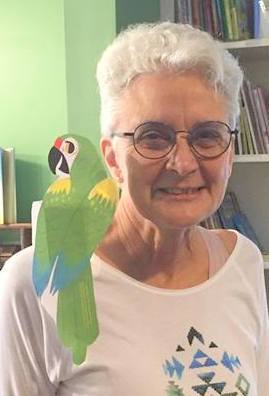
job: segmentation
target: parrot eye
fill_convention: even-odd
[[[64,151],[68,154],[72,154],[75,150],[75,146],[72,142],[68,141],[66,141],[65,144]]]

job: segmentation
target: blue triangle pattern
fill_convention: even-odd
[[[189,368],[200,368],[204,366],[198,361],[194,359],[193,360]]]
[[[207,355],[202,351],[198,349],[195,355],[194,354],[194,359],[206,357],[208,357],[208,355]]]
[[[216,366],[217,364],[213,359],[209,358],[208,358],[205,363],[204,365],[205,367]]]

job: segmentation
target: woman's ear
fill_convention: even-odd
[[[103,157],[112,177],[119,183],[122,183],[123,181],[122,173],[118,163],[117,160],[114,148],[112,142],[111,138],[106,137],[102,137],[100,141],[100,147]]]

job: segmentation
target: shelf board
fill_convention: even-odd
[[[269,38],[262,38],[260,39],[254,39],[238,41],[224,42],[221,44],[227,49],[243,49],[250,48],[265,47],[269,47]]]
[[[14,224],[0,224],[0,229],[8,230],[12,229],[14,230],[18,229],[16,230],[27,229],[31,229],[31,223],[16,223]]]
[[[235,158],[235,162],[238,163],[247,163],[251,162],[254,163],[265,162],[269,162],[269,154],[260,154],[250,155],[246,154],[244,155],[236,155]]]
[[[223,47],[228,50],[232,52],[234,56],[238,58],[241,64],[246,64],[244,63],[256,61],[262,62],[266,59],[268,59],[269,53],[269,38],[265,38],[261,39],[254,39],[242,41],[230,42],[226,42],[222,43]]]

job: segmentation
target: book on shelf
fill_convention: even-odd
[[[265,254],[264,248],[260,242],[255,231],[250,222],[247,216],[240,207],[239,203],[235,194],[233,191],[227,191],[220,207],[215,214],[204,221],[200,224],[208,229],[217,228],[234,229],[238,231],[247,237],[255,243],[259,247],[261,251]]]
[[[240,93],[240,118],[239,127],[240,133],[237,137],[236,154],[269,154],[269,127],[268,104],[268,93],[262,88],[253,84],[248,80],[244,80]]]
[[[15,152],[14,148],[10,148],[6,149],[0,148],[0,171],[1,169],[0,178],[0,224],[5,224],[16,223],[17,219],[16,189],[15,161]]]
[[[265,38],[266,36],[268,39],[269,35],[269,0],[262,0],[264,1],[260,1],[260,36]]]
[[[182,23],[188,23],[207,31],[215,37],[225,41],[231,41],[246,40],[252,38],[268,37],[267,34],[269,28],[266,24],[268,21],[269,6],[268,1],[249,0],[175,0],[175,21]]]

